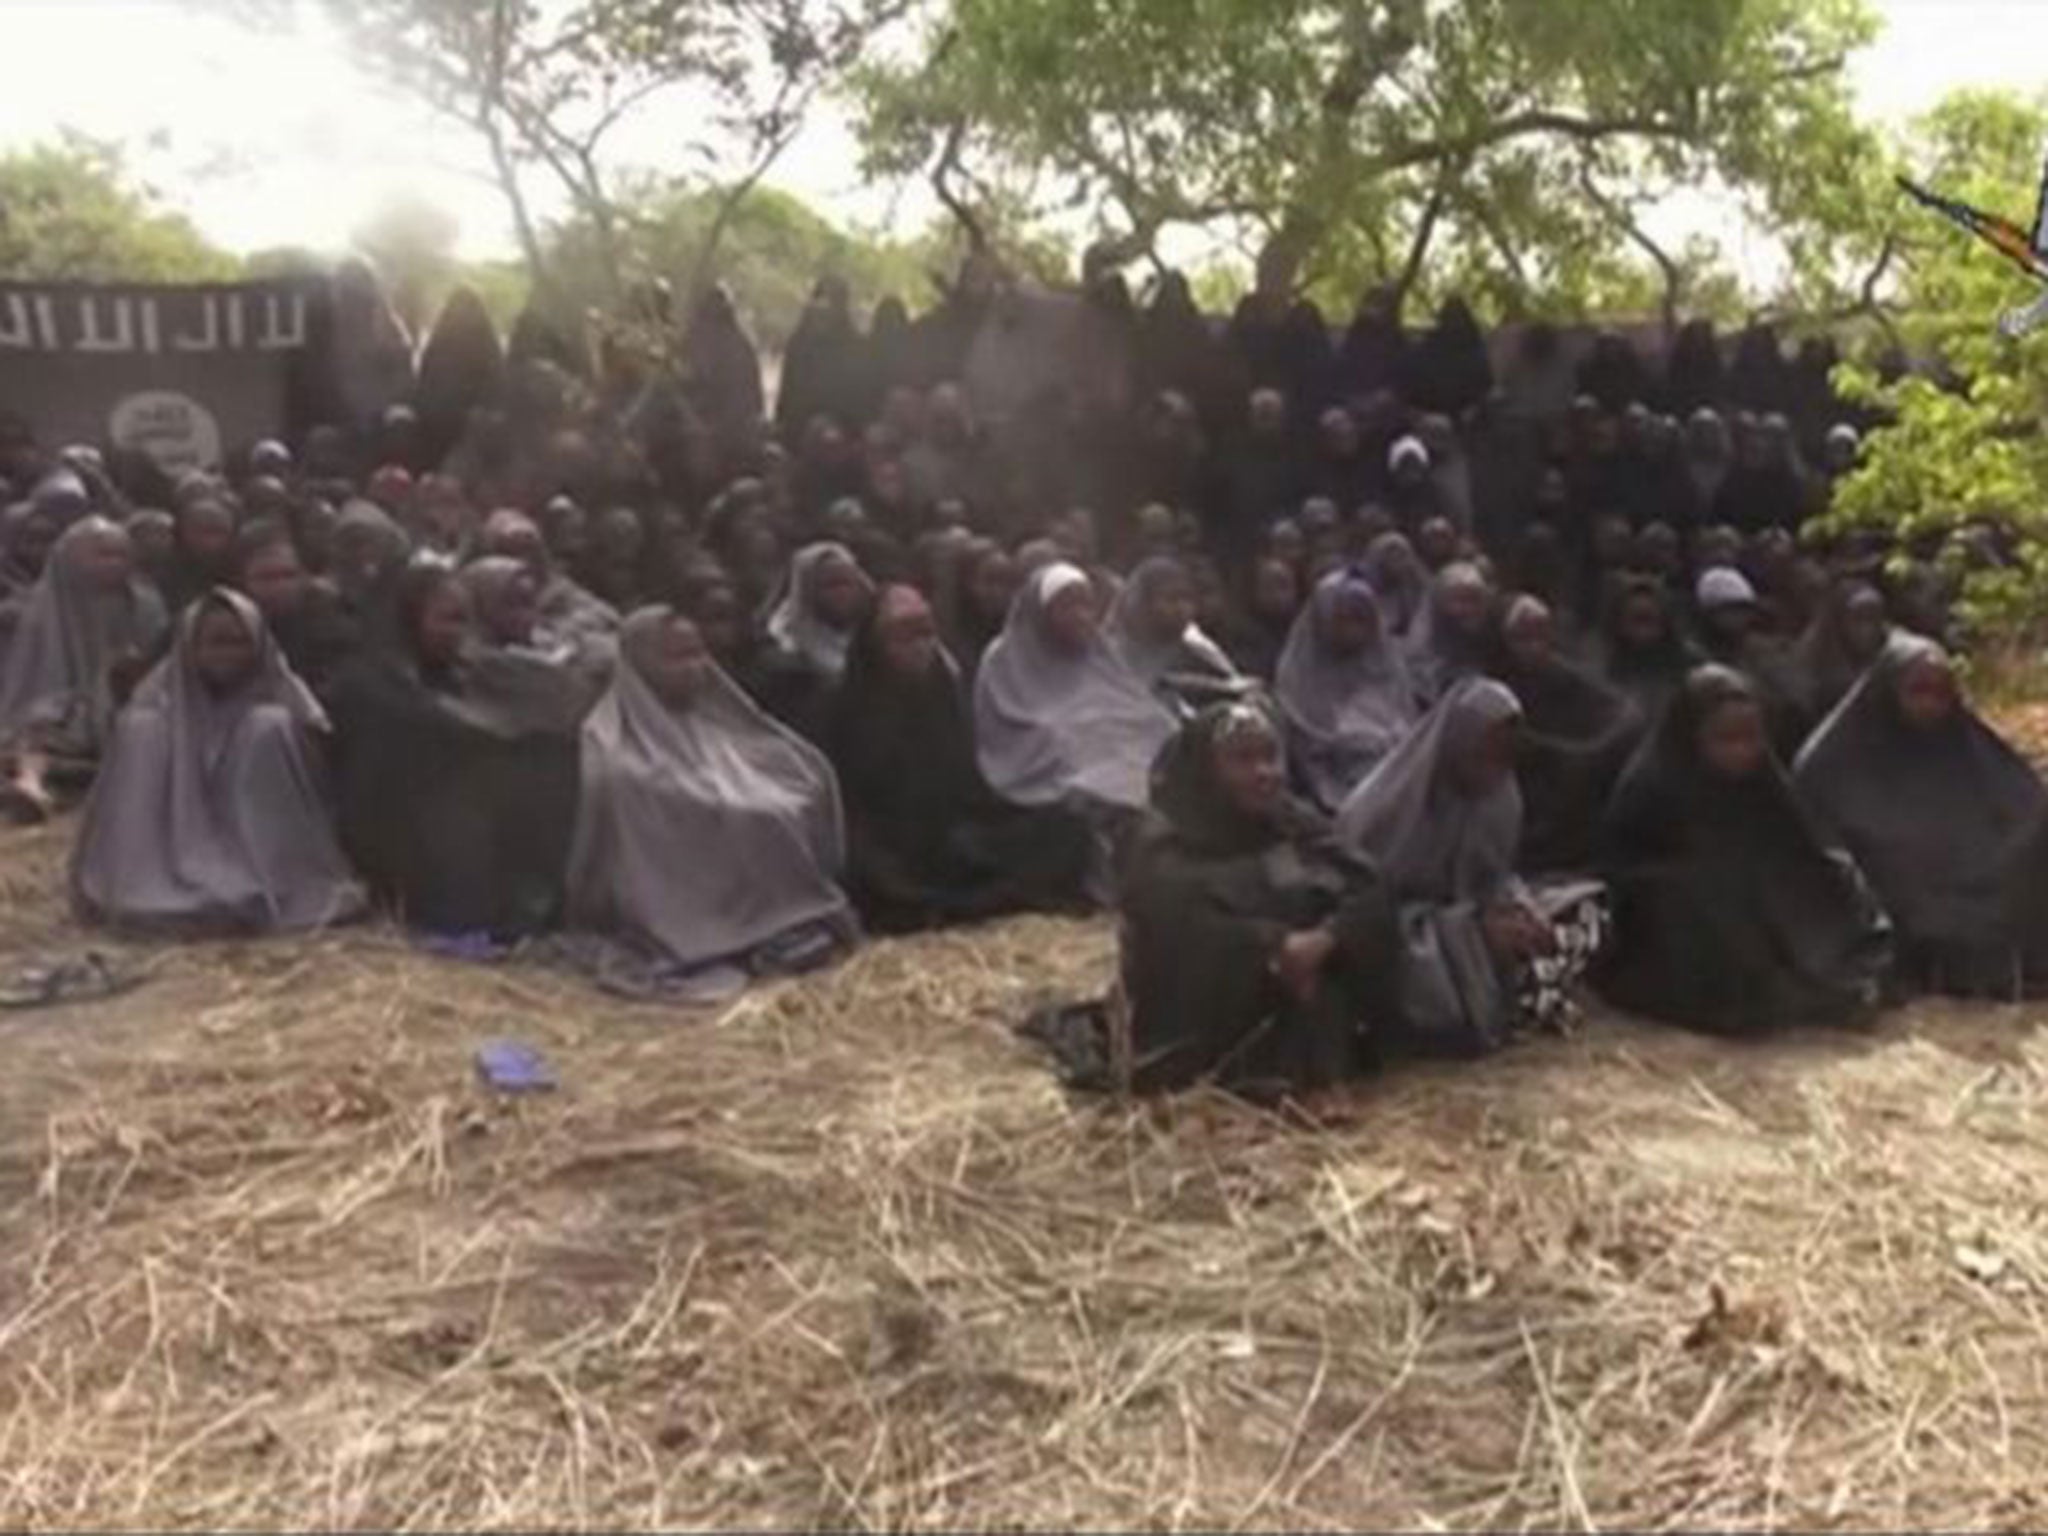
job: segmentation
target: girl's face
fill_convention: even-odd
[[[1637,557],[1644,569],[1659,575],[1669,575],[1677,571],[1682,562],[1681,543],[1675,531],[1667,524],[1653,524],[1645,527],[1637,540]]]
[[[46,565],[50,551],[59,536],[58,524],[51,517],[28,516],[14,537],[13,551],[22,568],[33,575],[40,575]]]
[[[1240,813],[1254,820],[1268,820],[1278,807],[1282,793],[1284,773],[1279,741],[1271,731],[1242,728],[1219,737],[1212,745],[1213,763],[1216,779],[1226,801]]]
[[[1713,708],[1699,724],[1697,745],[1702,761],[1714,776],[1731,781],[1744,781],[1756,775],[1764,765],[1769,750],[1763,711],[1756,701],[1748,699],[1730,699]]]
[[[1361,593],[1341,592],[1326,610],[1322,627],[1324,642],[1332,653],[1341,657],[1359,655],[1373,646],[1380,637],[1380,619],[1375,605]]]
[[[998,621],[1006,614],[1015,594],[1019,579],[1017,567],[1010,557],[1000,551],[993,551],[977,561],[970,575],[968,590],[975,610],[988,622]]]
[[[656,696],[673,708],[686,708],[701,695],[710,680],[713,666],[712,653],[697,625],[689,619],[676,614],[658,627],[637,660],[639,670]]]
[[[597,527],[596,540],[600,554],[608,562],[624,565],[639,560],[643,551],[645,537],[644,528],[638,515],[631,508],[614,508],[603,515]]]
[[[1960,693],[1952,670],[1944,663],[1928,658],[1923,658],[1908,665],[1897,679],[1897,697],[1900,714],[1907,724],[1915,729],[1932,730],[1953,717],[1960,705]]]
[[[1097,633],[1095,598],[1091,587],[1085,583],[1067,586],[1046,604],[1043,613],[1043,625],[1047,638],[1055,648],[1069,655],[1077,655],[1087,649]]]
[[[1485,588],[1477,585],[1460,583],[1443,587],[1437,595],[1438,611],[1451,629],[1468,637],[1484,631],[1490,605],[1489,594]]]
[[[1175,572],[1149,582],[1141,608],[1143,623],[1151,638],[1161,641],[1176,639],[1184,634],[1195,618],[1195,594],[1192,582],[1185,574]]]
[[[86,539],[77,556],[79,569],[87,586],[99,592],[115,592],[123,588],[132,576],[134,565],[132,543],[126,535],[118,530],[108,530]]]
[[[713,655],[728,657],[738,655],[744,635],[744,622],[741,602],[735,590],[728,584],[722,582],[702,589],[693,605],[694,623],[704,644]]]
[[[178,538],[187,554],[200,566],[211,567],[226,559],[233,547],[235,536],[235,518],[224,504],[213,501],[199,501],[188,505],[178,521]]]
[[[1669,635],[1665,606],[1653,595],[1638,591],[1624,602],[1617,616],[1616,627],[1622,639],[1635,647],[1647,647],[1662,642]]]
[[[295,612],[302,605],[307,587],[305,572],[296,552],[290,544],[282,541],[266,546],[250,557],[244,568],[243,588],[267,619]]]
[[[1266,551],[1273,558],[1298,568],[1306,559],[1308,548],[1306,536],[1298,524],[1289,520],[1274,524],[1266,537]]]
[[[1607,517],[1599,520],[1594,526],[1592,546],[1595,560],[1603,569],[1616,569],[1625,563],[1631,552],[1633,541],[1629,525],[1625,519]]]
[[[1503,638],[1510,657],[1516,666],[1526,671],[1537,671],[1551,659],[1555,651],[1555,626],[1553,617],[1545,610],[1532,607],[1523,607],[1517,609],[1503,627]]]
[[[248,683],[255,673],[258,662],[256,641],[241,620],[231,611],[216,602],[208,605],[197,621],[193,634],[192,664],[203,685],[217,698],[230,695]]]
[[[1454,526],[1446,519],[1432,518],[1423,523],[1417,533],[1415,545],[1418,554],[1424,563],[1432,569],[1438,569],[1456,559],[1458,551],[1458,535]]]
[[[459,584],[451,580],[437,586],[422,608],[418,622],[417,646],[421,659],[432,665],[449,666],[459,658],[470,636],[472,621],[472,611],[467,595]]]
[[[1299,584],[1293,568],[1283,562],[1270,558],[1261,561],[1255,569],[1252,593],[1253,606],[1258,615],[1269,620],[1291,619],[1298,608],[1300,599]]]
[[[905,678],[920,679],[930,674],[938,660],[938,633],[932,610],[919,593],[907,587],[895,587],[886,593],[877,617],[877,637],[882,657],[890,671]]]
[[[498,645],[522,645],[530,642],[540,616],[537,584],[528,576],[522,576],[506,584],[488,616],[491,640]]]
[[[1753,606],[1743,603],[1732,603],[1709,609],[1702,618],[1708,631],[1725,642],[1735,644],[1745,641],[1756,628],[1758,617],[1757,611]]]
[[[836,628],[850,629],[863,618],[868,598],[868,588],[859,571],[845,559],[833,558],[822,562],[814,569],[809,582],[809,602],[820,619]]]

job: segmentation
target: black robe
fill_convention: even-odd
[[[1036,810],[1010,805],[992,792],[977,765],[970,715],[956,669],[945,656],[926,678],[914,681],[889,674],[880,656],[873,618],[859,632],[849,652],[846,671],[827,707],[823,742],[839,778],[848,834],[847,887],[868,926],[883,933],[898,933],[1029,910],[1081,910],[1091,844],[1087,824],[1058,808]]]
[[[1795,1024],[1848,1022],[1874,1004],[1889,962],[1889,932],[1850,860],[1831,852],[1774,755],[1746,780],[1730,781],[1711,772],[1697,748],[1698,727],[1720,704],[1757,698],[1748,681],[1724,667],[1705,667],[1694,672],[1624,772],[1601,827],[1603,872],[1615,897],[1616,939],[1599,985],[1617,1007],[1718,1034],[1756,1034]]]
[[[1603,606],[1600,627],[1590,646],[1591,669],[1596,677],[1628,698],[1646,723],[1658,721],[1681,686],[1687,673],[1704,659],[1685,639],[1666,589],[1649,578],[1634,577],[1616,585]],[[1616,618],[1623,604],[1645,591],[1654,593],[1665,608],[1666,627],[1663,639],[1647,646],[1634,646],[1617,631]]]
[[[785,348],[776,405],[776,422],[785,443],[795,444],[812,418],[822,415],[833,419],[850,435],[862,425],[865,392],[861,375],[865,343],[845,305],[833,303],[827,294],[815,293],[792,331]]]
[[[343,668],[328,694],[335,727],[339,822],[344,846],[379,896],[415,927],[439,934],[488,934],[497,940],[531,934],[552,925],[560,910],[569,840],[576,814],[579,762],[576,722],[568,718],[546,721],[498,703],[465,667],[443,673],[424,671],[410,655],[383,650],[365,654]]]
[[[1526,874],[1581,872],[1592,866],[1600,817],[1615,781],[1642,734],[1645,720],[1632,701],[1618,690],[1603,683],[1589,671],[1556,657],[1532,669],[1518,665],[1502,653],[1491,671],[1511,689],[1524,708],[1515,768],[1523,802],[1523,830],[1517,866]]]
[[[418,416],[417,453],[410,467],[417,474],[439,469],[463,438],[473,410],[497,403],[502,389],[505,366],[504,351],[488,313],[473,289],[458,286],[445,303],[422,351],[412,398]]]
[[[1899,637],[1802,751],[1794,781],[1819,824],[1858,860],[1896,926],[1902,977],[1920,988],[1969,996],[2040,995],[2048,978],[2048,904],[2043,904],[2043,823],[2048,817],[2048,793],[2033,768],[1964,703],[1938,727],[1915,728],[1898,709],[1898,684],[1915,658],[1941,655],[1938,646],[1917,637]]]
[[[1164,752],[1155,775],[1153,814],[1138,837],[1121,883],[1121,978],[1130,1008],[1134,1090],[1169,1091],[1209,1079],[1241,1091],[1268,1094],[1325,1087],[1350,1075],[1362,1064],[1361,1032],[1369,1021],[1394,1018],[1395,931],[1392,907],[1373,873],[1335,850],[1322,823],[1292,806],[1271,824],[1249,821],[1225,803],[1213,772],[1212,743],[1219,726],[1239,705],[1208,708],[1181,730]],[[1338,943],[1316,1000],[1305,1007],[1280,986],[1270,967],[1288,935],[1321,924],[1331,925]]]

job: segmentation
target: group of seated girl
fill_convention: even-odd
[[[430,934],[500,944],[552,932],[602,979],[637,994],[699,999],[830,961],[862,934],[1118,905],[1137,1084],[1319,1085],[1403,1053],[1483,1053],[1524,1028],[1556,1025],[1581,975],[1629,1010],[1723,1032],[1852,1019],[1913,988],[2010,997],[2048,984],[2048,791],[1968,705],[1939,645],[1898,631],[1851,584],[1821,610],[1795,673],[1775,672],[1751,642],[1755,595],[1730,567],[1702,572],[1695,640],[1680,635],[1665,583],[1615,582],[1602,629],[1569,645],[1558,614],[1534,594],[1503,600],[1481,566],[1451,559],[1419,581],[1404,539],[1324,569],[1282,631],[1279,601],[1245,653],[1208,633],[1191,567],[1157,553],[1122,580],[1056,549],[1020,549],[1021,580],[997,627],[969,589],[984,553],[969,538],[936,550],[927,588],[869,573],[849,546],[828,540],[800,548],[754,626],[719,568],[692,567],[679,605],[648,603],[622,617],[562,572],[533,522],[510,511],[484,520],[464,560],[409,557],[409,537],[372,504],[353,503],[332,522],[328,581],[308,580],[294,539],[261,534],[205,561],[174,619],[138,568],[132,531],[91,514],[70,523],[22,599],[0,672],[0,729],[18,803],[92,783],[71,872],[78,908],[92,919],[172,933],[314,929],[383,908]]]

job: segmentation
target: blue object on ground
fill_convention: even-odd
[[[492,1040],[479,1047],[475,1057],[478,1071],[490,1086],[506,1092],[541,1092],[554,1090],[559,1084],[554,1070],[537,1049],[514,1040]]]

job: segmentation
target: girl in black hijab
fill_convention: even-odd
[[[1162,276],[1155,296],[1139,322],[1137,344],[1141,398],[1149,400],[1171,390],[1185,397],[1211,431],[1222,425],[1228,381],[1226,364],[1217,338],[1196,306],[1185,275],[1171,270]]]
[[[982,920],[1018,910],[1081,910],[1090,843],[1087,825],[1057,809],[1024,809],[997,798],[980,773],[961,676],[941,644],[931,608],[914,588],[884,587],[850,647],[844,675],[828,707],[824,744],[840,781],[849,835],[849,888],[868,925],[883,933]]]
[[[2048,986],[2048,906],[2040,902],[2048,793],[2033,769],[1963,699],[1946,652],[1932,640],[1899,634],[1809,742],[1798,759],[1794,782],[1819,823],[1860,863],[1897,928],[1901,980],[1915,988],[1958,995],[2018,998]]]
[[[1485,339],[1467,302],[1455,295],[1440,307],[1435,326],[1414,354],[1414,381],[1408,392],[1408,401],[1419,411],[1442,414],[1457,419],[1482,402],[1493,388],[1493,373]]]
[[[1631,700],[1644,721],[1660,720],[1670,699],[1677,693],[1688,671],[1702,659],[1685,640],[1669,591],[1653,579],[1633,575],[1617,582],[1610,593],[1592,649],[1594,674]]]
[[[343,607],[333,587],[308,575],[293,542],[286,531],[256,528],[243,540],[238,556],[236,587],[250,597],[292,671],[318,696],[324,696],[339,668],[359,651],[363,643],[362,627]]]
[[[1389,284],[1369,291],[1362,298],[1355,316],[1342,341],[1338,358],[1338,379],[1347,399],[1361,399],[1382,391],[1402,392],[1412,379],[1411,345],[1400,318],[1400,293]]]
[[[364,655],[342,671],[334,686],[331,711],[337,731],[340,823],[344,844],[377,893],[415,927],[443,936],[485,936],[502,941],[537,932],[553,923],[561,905],[564,867],[577,804],[578,720],[530,693],[501,698],[474,664],[470,607],[461,582],[445,568],[416,565],[405,572],[396,591],[396,643]]]
[[[986,650],[1001,633],[1020,580],[1017,561],[994,540],[975,537],[940,566],[934,574],[932,599],[943,641],[969,689]]]
[[[1206,1079],[1250,1095],[1271,1096],[1326,1087],[1351,1075],[1359,1066],[1362,1030],[1390,1017],[1394,956],[1392,912],[1370,870],[1339,853],[1320,822],[1286,798],[1279,732],[1262,710],[1243,703],[1210,706],[1183,727],[1163,751],[1153,775],[1152,813],[1130,859],[1121,893],[1121,980],[1130,1008],[1133,1089],[1142,1092],[1184,1088]]]
[[[162,584],[166,609],[174,618],[193,600],[216,587],[227,584],[232,579],[238,524],[233,510],[226,501],[210,494],[184,501],[175,514],[174,548],[170,565]]]
[[[820,278],[786,344],[776,407],[776,423],[784,441],[795,442],[803,428],[817,416],[827,416],[846,430],[860,425],[860,398],[863,339],[852,316],[848,286],[843,278],[830,273]]]
[[[1687,323],[1679,330],[1666,364],[1663,408],[1667,413],[1685,417],[1702,409],[1719,409],[1727,400],[1727,384],[1718,336],[1712,322],[1700,318]]]
[[[1643,717],[1628,697],[1562,656],[1552,612],[1540,599],[1524,594],[1509,604],[1503,617],[1493,675],[1508,686],[1522,705],[1523,717],[1515,766],[1525,808],[1519,867],[1530,874],[1591,868],[1596,827],[1613,784],[1644,728]]]
[[[461,439],[474,410],[497,403],[505,366],[503,349],[487,310],[475,291],[464,285],[451,292],[421,353],[413,399],[418,418],[418,452],[411,467],[418,473],[439,469]]]
[[[1802,1023],[1848,1022],[1875,1005],[1890,959],[1889,930],[1849,857],[1833,853],[1801,803],[1769,741],[1763,703],[1751,681],[1724,666],[1695,669],[1626,770],[1605,815],[1602,831],[1605,872],[1615,896],[1617,943],[1602,987],[1614,1004],[1649,1016],[1718,1033],[1755,1034]]]

